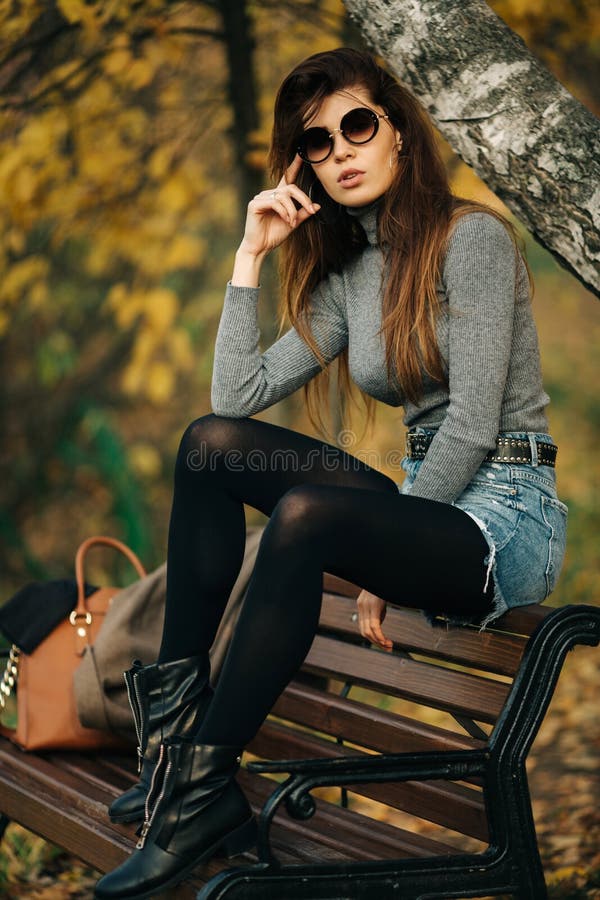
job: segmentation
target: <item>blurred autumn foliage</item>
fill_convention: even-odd
[[[1,494],[0,513],[2,600],[27,579],[68,575],[77,543],[94,532],[108,532],[127,540],[151,566],[164,558],[172,464],[179,436],[189,420],[208,411],[213,340],[247,198],[264,184],[273,95],[283,74],[299,59],[317,50],[361,41],[338,0],[165,2],[161,0],[0,0],[0,338]],[[594,525],[592,449],[600,421],[600,411],[592,393],[592,348],[599,326],[598,307],[575,280],[532,245],[531,259],[538,282],[537,311],[548,383],[554,402],[551,424],[561,446],[561,487],[572,508],[573,548],[564,581],[569,599],[589,600],[598,588],[591,551]],[[591,106],[600,24],[597,9],[578,0],[496,0],[491,4],[578,97]],[[397,411],[381,407],[376,431],[350,450],[401,448],[404,436]],[[261,308],[265,346],[276,336],[277,287],[273,269],[266,275]],[[445,145],[444,150],[457,192],[486,197],[485,188]],[[297,396],[264,414],[266,418],[310,430]]]

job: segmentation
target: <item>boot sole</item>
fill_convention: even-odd
[[[228,859],[247,851],[256,844],[257,826],[254,816],[243,824],[214,844],[180,870],[177,874],[161,884],[153,886],[152,890],[147,890],[133,894],[121,895],[122,900],[146,900],[178,884],[183,880],[200,864],[217,855],[221,850]],[[101,896],[94,893],[95,900],[106,900]]]

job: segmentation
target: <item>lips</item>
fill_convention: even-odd
[[[343,171],[338,178],[338,183],[344,187],[349,187],[360,182],[365,173],[364,171],[350,168]]]

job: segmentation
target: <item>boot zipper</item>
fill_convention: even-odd
[[[144,845],[146,837],[151,825],[158,807],[165,793],[168,776],[172,767],[172,762],[169,760],[166,767],[162,781],[161,789],[155,804],[152,807],[152,797],[157,781],[158,773],[162,766],[165,750],[165,745],[161,743],[158,762],[154,770],[150,787],[146,800],[145,809],[145,818],[143,827],[138,841],[136,845],[136,849],[142,849]]]
[[[143,747],[144,737],[142,706],[140,694],[140,688],[137,679],[134,674],[133,680],[133,684],[136,698],[139,717],[138,740],[138,773],[141,773],[145,748]],[[146,743],[147,741],[147,734],[146,736]]]
[[[152,774],[151,783],[146,797],[144,813],[144,821],[140,837],[136,845],[137,849],[141,849],[143,847],[146,835],[148,831],[150,823],[150,808],[151,796],[154,790],[156,780],[161,767],[164,754],[164,745],[160,744],[159,756],[156,765]]]
[[[144,809],[144,823],[140,837],[136,845],[137,849],[141,850],[151,825],[154,817],[154,813],[157,803],[152,809],[152,814],[150,811],[152,804],[152,797],[155,788],[158,783],[158,777],[162,766],[165,753],[165,745],[161,743],[157,762],[152,775],[152,780],[150,783],[150,788],[146,797],[146,803]],[[172,765],[169,761],[162,784],[162,788],[159,796],[157,802],[161,800],[165,790],[165,782],[167,773]]]
[[[126,685],[129,702],[133,713],[134,723],[138,744],[137,748],[138,762],[138,775],[141,771],[143,758],[142,746],[141,721],[141,706],[138,687],[136,683],[135,672],[131,677],[134,687],[134,694],[131,689],[130,682],[125,672],[124,677]]]

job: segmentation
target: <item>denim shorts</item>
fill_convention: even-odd
[[[519,464],[484,462],[460,496],[453,503],[471,516],[481,529],[489,548],[485,562],[487,579],[492,576],[494,588],[492,612],[476,623],[482,628],[511,608],[543,601],[555,587],[563,561],[566,543],[567,506],[557,498],[554,468],[538,464],[535,440],[553,442],[547,433],[502,432],[502,437],[529,439],[532,447],[532,462]],[[404,458],[401,464],[407,476],[399,489],[401,493],[408,493],[423,461]],[[452,618],[452,622],[473,624],[473,620]],[[427,429],[413,429],[422,433],[432,433]]]

